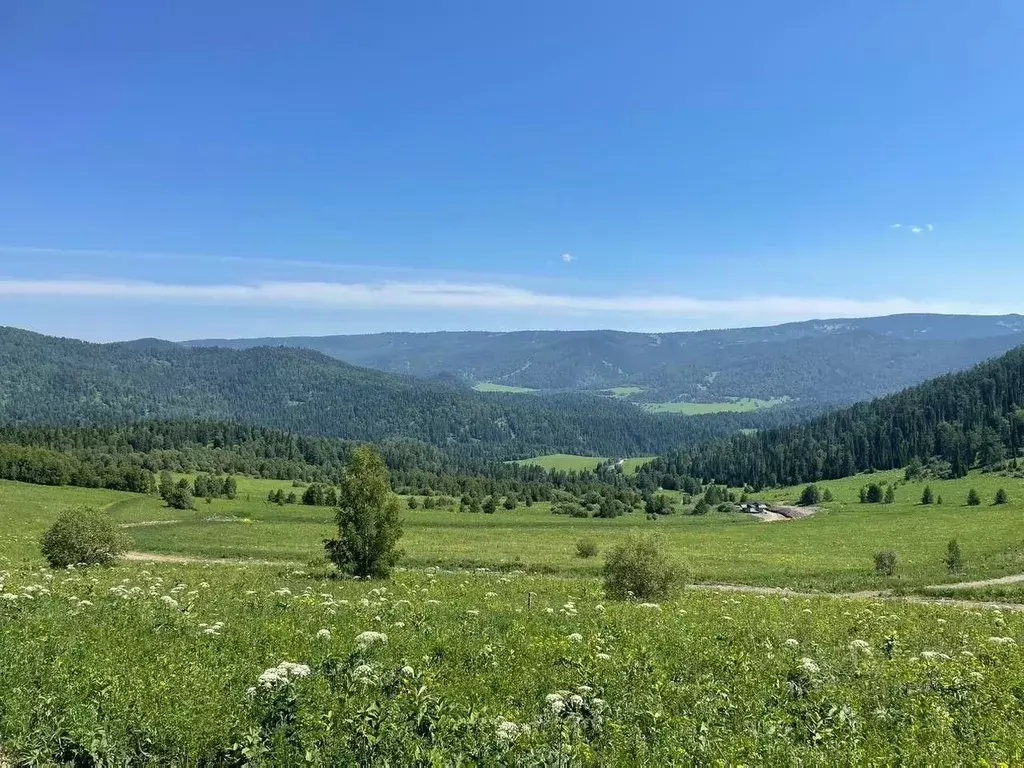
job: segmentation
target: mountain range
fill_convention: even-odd
[[[685,402],[718,402],[736,397],[822,405],[840,405],[888,394],[941,374],[966,368],[1024,343],[1024,315],[989,316],[906,314],[872,318],[815,320],[768,327],[652,334],[605,330],[585,331],[448,332],[192,340],[186,346],[240,349],[269,346],[312,349],[355,365],[424,378],[446,378],[469,385],[496,384],[550,392],[605,393],[619,387],[618,395],[640,403]]]

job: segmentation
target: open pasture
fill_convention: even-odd
[[[725,401],[704,403],[700,402],[675,402],[642,403],[641,407],[652,413],[671,413],[687,415],[700,415],[727,412],[746,412],[773,407],[787,402],[789,398],[784,397],[767,400],[752,398],[736,398]]]

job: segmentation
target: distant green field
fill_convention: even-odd
[[[474,385],[473,389],[480,392],[524,393],[530,393],[538,391],[536,389],[498,384],[489,382],[482,382]]]
[[[627,398],[633,395],[641,393],[645,391],[645,388],[633,386],[621,386],[603,390],[601,391],[617,398]]]
[[[790,399],[784,397],[768,400],[764,400],[753,398],[738,398],[727,401],[707,403],[681,402],[645,403],[641,407],[653,413],[673,413],[687,415],[697,415],[727,412],[746,412],[773,407],[786,402]]]
[[[554,469],[567,471],[572,470],[593,470],[602,462],[607,460],[603,457],[581,456],[566,454],[550,454],[517,461],[521,465],[535,465],[547,469]]]

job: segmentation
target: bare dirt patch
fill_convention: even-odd
[[[176,520],[151,520],[147,521],[143,521],[122,523],[118,526],[121,528],[130,528],[154,526],[175,524],[181,521]]]
[[[232,565],[236,566],[255,565],[290,566],[300,565],[293,561],[276,561],[245,559],[221,558],[206,558],[143,552],[126,552],[123,556],[124,560],[132,561],[183,564],[218,565]]]

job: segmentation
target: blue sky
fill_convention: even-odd
[[[396,330],[556,328],[690,329],[905,311],[1024,312],[1024,45],[1024,5],[1011,0],[951,1],[613,2],[586,0],[235,3],[36,2],[4,3],[0,22],[0,323],[89,339],[348,333]]]

